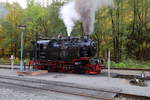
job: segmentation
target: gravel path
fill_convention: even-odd
[[[81,97],[70,95],[58,93],[47,91],[43,91],[42,89],[42,91],[37,89],[33,89],[21,87],[17,86],[4,84],[0,83],[0,100],[97,100],[95,99],[91,99],[83,97]]]
[[[86,75],[74,74],[54,73],[50,73],[46,75],[34,76],[21,76],[21,77],[38,79],[54,81],[63,82],[78,84],[91,87],[94,88],[100,88],[100,89],[102,88],[110,90],[110,89],[113,90],[121,90],[121,91],[126,93],[137,94],[141,95],[150,96],[150,81],[145,82],[149,85],[146,87],[142,87],[136,86],[129,84],[129,80],[124,79],[110,78],[107,77],[107,74],[104,70],[101,74],[97,75]],[[13,71],[0,69],[0,75],[13,76],[17,76],[15,70]],[[77,100],[79,99],[74,99]]]

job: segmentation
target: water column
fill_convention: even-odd
[[[21,46],[20,50],[21,48],[20,59],[20,72],[23,72],[23,48],[24,42],[23,44],[24,40],[23,39],[24,35],[24,31],[26,26],[24,25],[19,25],[18,27],[20,28],[21,32]]]

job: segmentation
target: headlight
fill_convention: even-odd
[[[98,64],[100,61],[98,59],[92,58],[91,60],[90,58],[90,63],[93,64]]]

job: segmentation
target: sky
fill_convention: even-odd
[[[0,0],[0,2],[10,2],[8,3],[18,2],[21,6],[22,8],[26,8],[26,0]]]
[[[26,8],[27,5],[26,0],[0,0],[0,2],[10,2],[8,3],[18,2],[20,4],[22,8]],[[36,0],[36,1],[41,3],[41,4],[45,6],[47,1],[47,0]],[[49,0],[50,1],[52,0]]]

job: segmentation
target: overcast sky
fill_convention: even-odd
[[[0,0],[0,2],[11,2],[9,3],[17,2],[23,7],[21,8],[26,8],[26,0]],[[34,0],[41,3],[42,5],[46,5],[46,2],[47,0]],[[50,1],[52,0],[49,0]]]
[[[26,6],[26,0],[0,0],[0,2],[11,2],[9,3],[18,2],[24,9]]]

